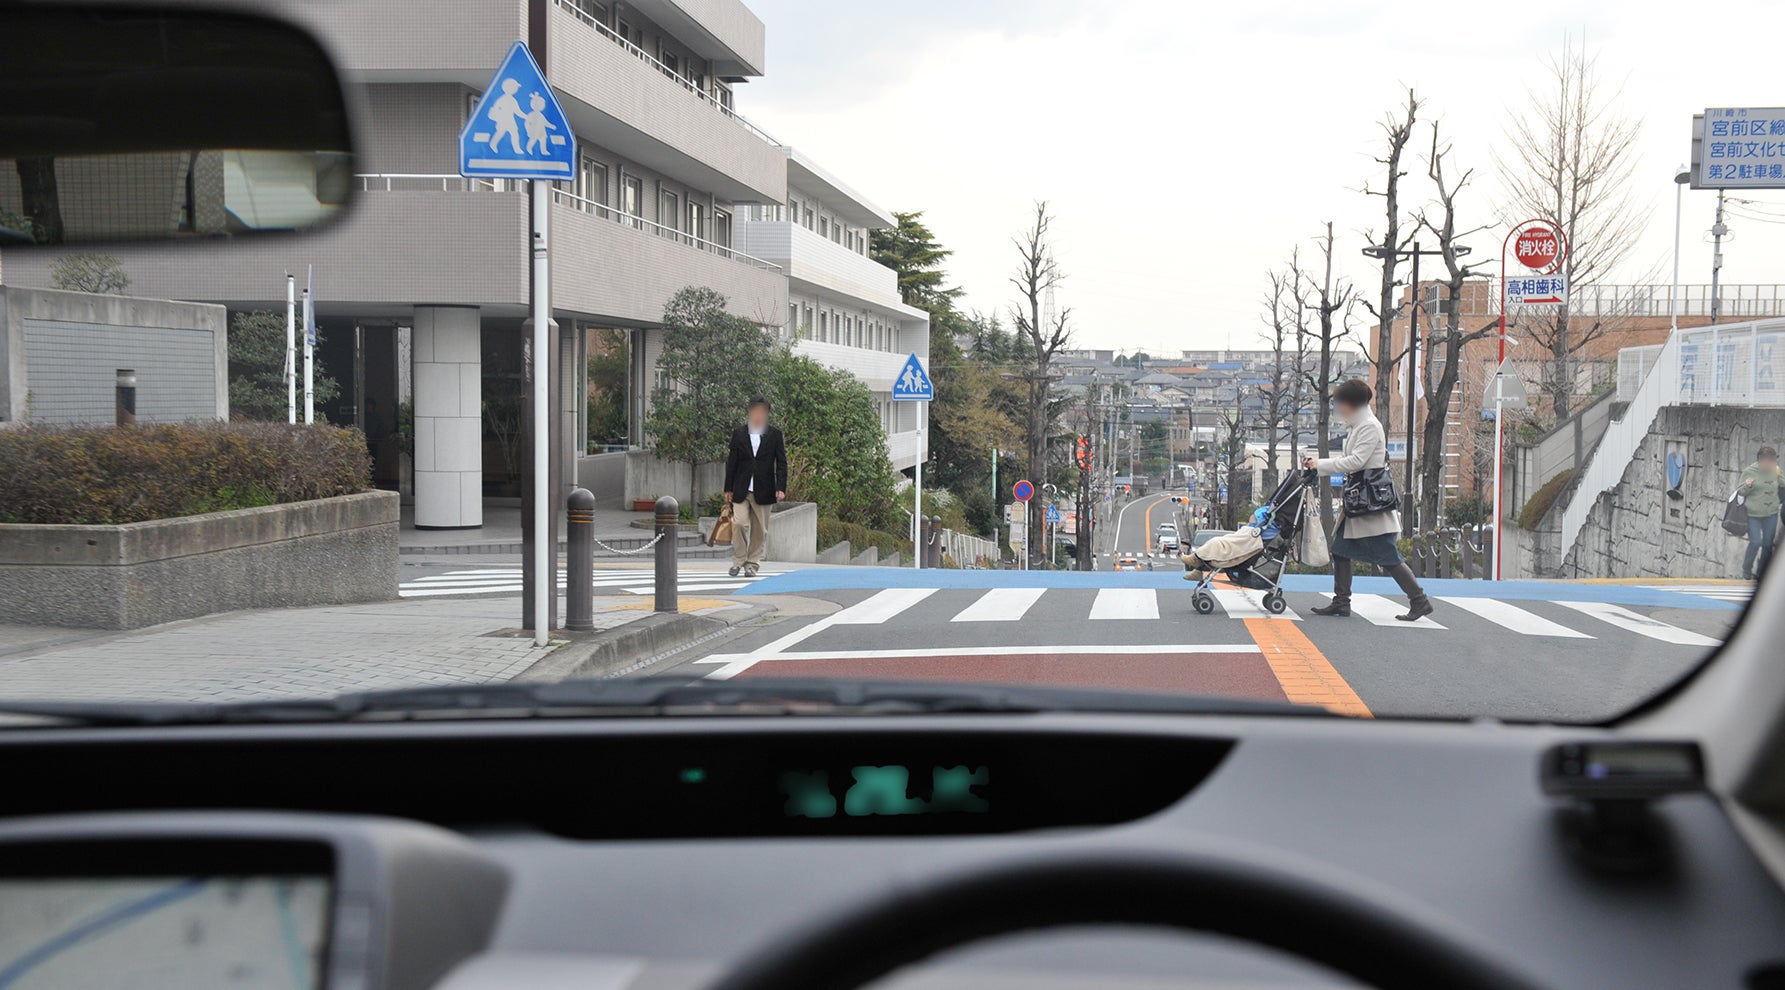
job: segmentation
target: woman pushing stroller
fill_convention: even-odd
[[[1316,615],[1343,617],[1351,615],[1351,593],[1354,561],[1383,566],[1409,599],[1409,610],[1395,618],[1411,623],[1433,612],[1429,599],[1398,550],[1396,540],[1401,527],[1397,496],[1386,475],[1387,455],[1384,427],[1369,408],[1374,392],[1362,379],[1350,379],[1338,385],[1332,394],[1335,410],[1348,431],[1340,454],[1335,457],[1304,459],[1303,466],[1322,475],[1346,474],[1344,510],[1336,526],[1330,549],[1335,587],[1330,604],[1310,609]]]

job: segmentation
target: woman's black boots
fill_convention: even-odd
[[[1390,571],[1390,575],[1408,598],[1409,612],[1395,616],[1400,621],[1413,622],[1434,612],[1429,599],[1407,564],[1403,562]]]
[[[1334,581],[1334,593],[1330,604],[1315,607],[1310,610],[1313,614],[1322,616],[1347,617],[1351,616],[1350,603],[1353,571],[1351,558],[1333,557],[1332,562]]]

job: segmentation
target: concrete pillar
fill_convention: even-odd
[[[482,524],[482,446],[480,309],[473,307],[417,306],[413,323],[415,452],[414,463],[414,517],[417,528],[477,528]]]

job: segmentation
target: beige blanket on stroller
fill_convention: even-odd
[[[1181,555],[1181,561],[1193,569],[1219,569],[1240,564],[1262,550],[1263,543],[1258,527],[1245,526],[1232,533],[1212,538],[1196,550]]]

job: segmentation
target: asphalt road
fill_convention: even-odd
[[[802,570],[762,580],[735,592],[796,606],[766,625],[747,627],[653,672],[717,678],[789,675],[1038,683],[1237,696],[1317,704],[1354,715],[1476,717],[1569,721],[1607,718],[1655,693],[1697,665],[1727,635],[1742,607],[1716,596],[1631,586],[1541,582],[1429,581],[1438,612],[1415,624],[1394,620],[1404,603],[1387,578],[1359,578],[1352,619],[1319,618],[1308,613],[1330,586],[1324,575],[1292,576],[1287,585],[1288,612],[1279,617],[1263,612],[1256,593],[1217,586],[1218,607],[1212,615],[1196,616],[1176,565],[1153,572],[918,571],[871,568]],[[1130,505],[1122,537],[1141,532],[1150,498]]]

